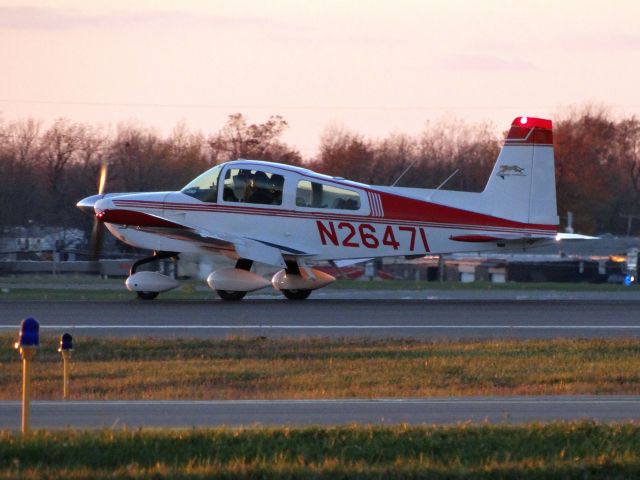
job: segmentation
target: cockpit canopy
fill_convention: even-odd
[[[291,208],[308,209],[360,210],[362,206],[361,193],[355,189],[342,187],[342,180],[337,186],[335,179],[306,170],[292,167],[290,171],[265,162],[245,161],[236,161],[218,165],[203,173],[184,187],[181,192],[204,202],[214,203],[218,201],[281,206],[285,191],[285,183],[290,186],[288,201]]]

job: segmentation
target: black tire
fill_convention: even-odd
[[[292,300],[303,300],[309,297],[312,290],[308,289],[290,289],[288,290],[286,289],[281,291],[287,299]]]
[[[240,301],[246,296],[247,292],[245,291],[241,291],[219,290],[215,290],[220,297],[220,298],[226,301]]]
[[[139,298],[145,300],[152,300],[156,298],[159,294],[159,292],[138,291],[136,292],[138,297]]]

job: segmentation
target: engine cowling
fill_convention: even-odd
[[[278,290],[313,290],[321,288],[336,280],[335,277],[320,270],[312,268],[312,272],[315,278],[310,278],[305,275],[303,270],[301,270],[301,274],[288,274],[284,269],[277,272],[272,278],[271,282],[274,288]]]
[[[125,282],[125,285],[128,290],[134,292],[153,292],[160,293],[171,290],[179,286],[179,282],[172,278],[158,272],[146,271],[138,272],[128,277]]]
[[[249,292],[261,289],[271,285],[268,280],[255,273],[246,270],[229,267],[220,269],[213,272],[207,277],[207,283],[211,289],[216,290]]]

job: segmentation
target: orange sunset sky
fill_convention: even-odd
[[[169,1],[107,0],[0,1],[0,120],[11,121],[31,116],[49,122],[58,117],[109,127],[132,120],[166,134],[181,121],[191,129],[209,133],[220,129],[229,114],[242,111],[253,122],[263,122],[272,114],[280,114],[291,124],[283,139],[308,157],[315,154],[322,131],[329,125],[339,125],[371,137],[380,137],[393,132],[418,133],[427,122],[454,116],[473,122],[490,121],[502,132],[514,117],[522,114],[554,118],[568,106],[591,102],[609,107],[614,115],[640,115],[640,1],[424,1],[400,0],[378,1]]]

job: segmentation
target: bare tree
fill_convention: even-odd
[[[417,161],[417,144],[416,140],[407,135],[401,134],[392,134],[381,141],[376,143],[374,147],[374,163],[368,182],[372,184],[387,185],[393,184],[396,180],[400,179],[399,185],[406,185],[407,175],[411,178],[411,170]]]
[[[243,158],[248,159],[264,160],[292,164],[300,164],[302,159],[298,151],[290,148],[279,139],[288,126],[287,122],[279,115],[269,117],[267,122],[260,124],[248,124],[247,120],[240,112],[229,116],[227,123],[221,130],[210,137],[209,143],[215,163]]]
[[[366,140],[360,135],[340,127],[332,127],[325,130],[321,137],[319,158],[314,164],[314,168],[330,175],[343,177],[358,181],[366,181],[372,178],[374,169],[374,148],[371,142]]]

